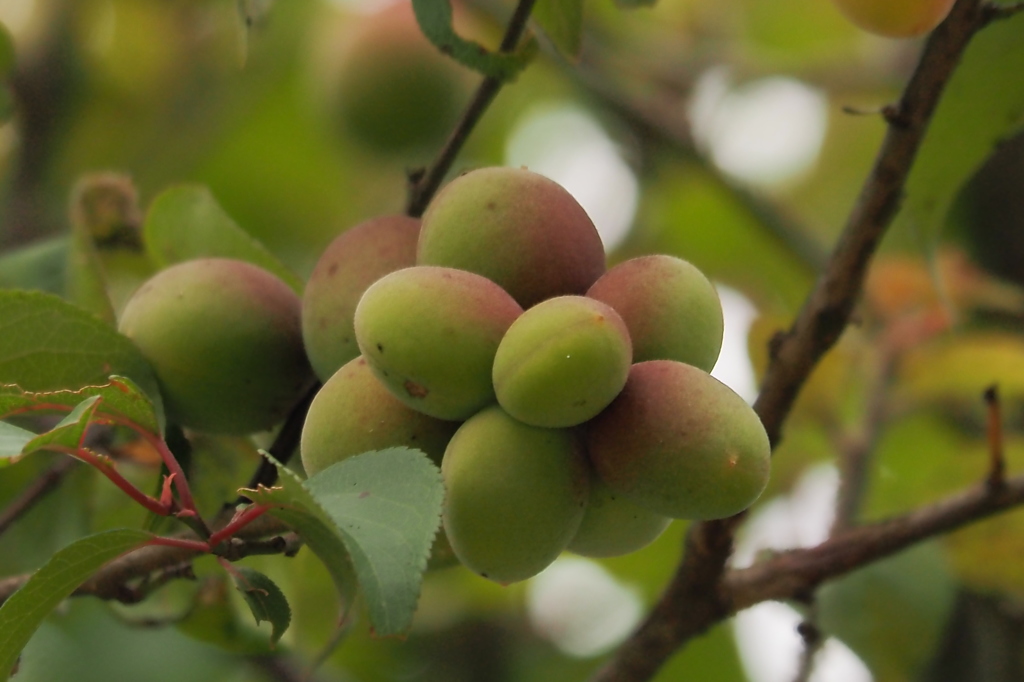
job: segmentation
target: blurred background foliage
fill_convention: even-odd
[[[407,174],[430,160],[465,105],[479,77],[439,56],[418,34],[407,4],[306,0],[2,0],[0,18],[9,33],[0,52],[0,286],[51,290],[109,317],[154,267],[136,237],[155,198],[179,185],[206,186],[215,212],[260,241],[302,281],[330,239],[361,220],[403,209]],[[827,0],[667,0],[628,12],[606,0],[586,0],[581,59],[571,64],[544,43],[535,63],[502,92],[471,137],[454,170],[501,164],[530,166],[569,187],[598,223],[612,260],[655,251],[690,259],[720,286],[727,317],[727,342],[716,374],[752,401],[771,339],[797,312],[857,196],[886,127],[877,112],[898,96],[922,44],[871,37],[846,23]],[[817,543],[829,532],[839,465],[864,451],[870,461],[859,518],[872,519],[911,509],[981,480],[988,464],[982,389],[999,382],[1010,472],[1024,470],[1024,289],[1024,14],[983,31],[951,86],[910,183],[906,205],[874,268],[855,324],[808,381],[776,454],[773,480],[740,539],[738,566],[769,550]],[[685,524],[677,522],[653,545],[630,556],[600,561],[566,557],[529,582],[502,589],[453,566],[428,573],[413,631],[403,640],[373,638],[362,618],[338,649],[334,586],[311,554],[247,559],[281,585],[293,608],[293,625],[273,653],[212,561],[196,563],[197,581],[177,581],[133,608],[74,599],[51,617],[25,652],[18,680],[296,680],[326,652],[311,680],[537,682],[585,679],[653,604],[678,563]],[[820,626],[830,638],[817,655],[818,680],[1024,680],[1024,513],[1015,511],[831,583],[819,597]],[[801,611],[766,603],[709,632],[672,660],[657,680],[788,682],[796,677]],[[74,538],[105,528],[153,522],[84,466],[0,538],[0,574],[29,571]],[[231,498],[258,461],[251,440],[207,437],[192,444],[194,490],[207,510]],[[459,30],[493,47],[513,6],[506,0],[481,0],[456,6]],[[130,478],[155,490],[157,459],[136,442],[108,444]],[[0,509],[54,461],[38,455],[0,472]],[[112,180],[112,197],[82,201],[80,180]]]

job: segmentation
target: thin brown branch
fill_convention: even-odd
[[[411,174],[410,179],[406,213],[413,217],[420,217],[444,180],[469,136],[505,83],[502,79],[488,76],[482,81],[470,102],[433,163],[426,168]],[[519,0],[499,48],[500,53],[511,53],[515,51],[525,33],[529,17],[536,0]]]
[[[889,122],[889,130],[827,266],[792,328],[775,343],[761,392],[754,406],[774,446],[780,441],[782,426],[800,389],[821,357],[833,346],[848,323],[861,289],[869,262],[897,211],[905,183],[929,122],[944,89],[972,36],[984,23],[981,0],[958,0],[948,18],[936,29],[926,43],[919,62]],[[648,618],[594,678],[595,682],[638,682],[651,679],[667,659],[688,640],[735,611],[737,604],[721,582],[739,518],[694,525],[690,533],[686,555],[677,574]],[[777,581],[790,578],[787,565],[775,563],[765,575]],[[898,543],[900,526],[893,526],[891,542]],[[813,580],[791,588],[814,586]],[[767,591],[757,601],[773,597]],[[761,594],[748,589],[746,594]]]
[[[189,563],[201,553],[179,547],[157,546],[145,546],[107,564],[75,591],[74,596],[92,595],[102,599],[133,603],[138,601],[137,590],[139,585],[165,572],[171,567]],[[237,560],[249,555],[275,553],[290,555],[296,550],[298,540],[284,523],[264,515],[240,531],[225,550],[231,560]],[[32,574],[26,574],[0,579],[0,605],[27,581]],[[179,537],[193,539],[197,536],[183,534]],[[284,536],[284,541],[271,537],[279,535]]]
[[[846,531],[813,548],[788,551],[746,569],[731,571],[725,578],[725,588],[731,598],[734,612],[765,600],[782,600],[809,593],[823,582],[895,553],[923,540],[941,535],[998,513],[1024,504],[1024,475],[1005,480],[1003,488],[993,489],[985,484],[901,516]]]
[[[0,536],[17,520],[32,508],[50,492],[54,490],[71,470],[77,466],[78,461],[69,457],[61,457],[48,469],[35,480],[13,501],[0,513]]]

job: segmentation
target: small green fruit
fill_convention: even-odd
[[[694,266],[685,260],[665,255],[652,255],[627,260],[610,269],[587,291],[587,296],[603,301],[619,313],[627,326],[633,345],[633,361],[670,360],[687,363],[709,372],[713,369],[721,348],[724,330],[723,312],[717,292],[709,280]]]
[[[670,518],[656,513],[611,490],[598,476],[593,475],[586,512],[576,535],[568,547],[570,551],[588,557],[601,558],[625,555],[648,545],[658,538],[671,522]]]
[[[522,312],[518,304],[496,284],[479,275],[449,268],[419,266],[390,273],[369,287],[357,306],[354,319],[356,336],[360,349],[377,378],[400,400],[411,408],[437,418],[455,421],[465,420],[495,400],[491,377],[491,369],[498,346],[507,329]]]
[[[674,518],[707,520],[727,517],[743,511],[755,501],[767,484],[770,470],[770,444],[757,414],[740,396],[702,370],[682,363],[658,360],[633,365],[625,388],[607,409],[587,424],[587,451],[598,474],[611,489],[660,514]]]
[[[471,271],[487,277],[508,291],[524,309],[545,299],[563,295],[582,295],[605,270],[605,256],[600,236],[586,212],[564,188],[541,175],[519,168],[494,167],[472,171],[453,180],[438,193],[424,215],[417,256],[419,264],[443,266]]]
[[[411,409],[394,397],[373,375],[363,357],[357,357],[342,367],[324,384],[311,403],[302,431],[300,445],[301,458],[307,475],[311,476],[341,460],[364,452],[398,446],[405,446],[423,451],[439,465],[447,444],[458,427],[458,423],[438,420]]]
[[[880,35],[894,38],[919,36],[931,31],[948,15],[955,0],[835,0],[838,8],[849,20],[864,30]]]
[[[342,233],[324,251],[311,274],[302,298],[302,322],[304,343],[312,365],[321,381],[327,381],[340,367],[359,355],[353,324],[354,312],[360,298],[368,287],[386,274],[415,264],[415,254],[421,221],[401,215],[389,215],[368,220]]]
[[[161,271],[142,285],[126,304],[118,328],[134,341],[152,365],[160,383],[168,419],[189,428],[213,433],[242,434],[268,429],[281,421],[314,378],[303,349],[300,320],[300,299],[286,284],[267,271],[243,261],[210,258],[182,262]]]
[[[498,347],[493,368],[493,382],[498,402],[510,415],[530,425],[556,428],[574,426],[592,418],[609,404],[624,386],[628,375],[632,354],[629,334],[623,321],[614,310],[599,301],[581,296],[563,296],[544,301],[529,309],[511,325]]]
[[[484,577],[502,584],[517,582],[537,574],[557,558],[576,533],[586,506],[590,474],[579,442],[571,431],[533,427],[514,420],[496,405],[475,415],[459,428],[447,449],[441,467],[447,491],[443,514],[444,527],[455,554],[466,567]]]

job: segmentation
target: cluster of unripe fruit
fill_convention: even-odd
[[[420,221],[402,216],[379,217],[346,231],[328,247],[312,273],[301,302],[287,287],[256,267],[228,260],[195,261],[166,269],[144,286],[126,308],[120,325],[151,359],[165,390],[168,415],[192,428],[238,432],[266,427],[280,419],[310,379],[305,357],[324,384],[309,407],[301,438],[301,459],[309,476],[356,453],[403,445],[423,450],[440,465],[447,490],[442,525],[454,553],[469,569],[503,584],[534,576],[566,549],[590,556],[612,556],[633,551],[653,541],[673,519],[715,519],[741,512],[761,494],[769,475],[769,442],[757,415],[740,397],[708,374],[717,359],[724,331],[721,306],[712,284],[690,263],[665,255],[628,260],[606,271],[602,241],[586,213],[560,185],[524,169],[492,168],[468,172],[442,189]],[[211,351],[215,335],[229,332],[232,339]]]

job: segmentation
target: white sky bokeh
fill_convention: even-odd
[[[602,239],[606,252],[611,252],[624,240],[632,224],[637,209],[639,186],[633,171],[624,160],[616,145],[596,120],[584,110],[571,105],[549,104],[536,106],[524,113],[506,142],[505,165],[526,167],[557,182],[573,195],[592,219]]]
[[[724,318],[723,345],[716,364],[710,374],[725,384],[751,404],[757,398],[757,388],[753,368],[749,357],[747,341],[750,327],[757,315],[757,310],[753,303],[739,292],[721,284],[715,283],[722,305]]]

